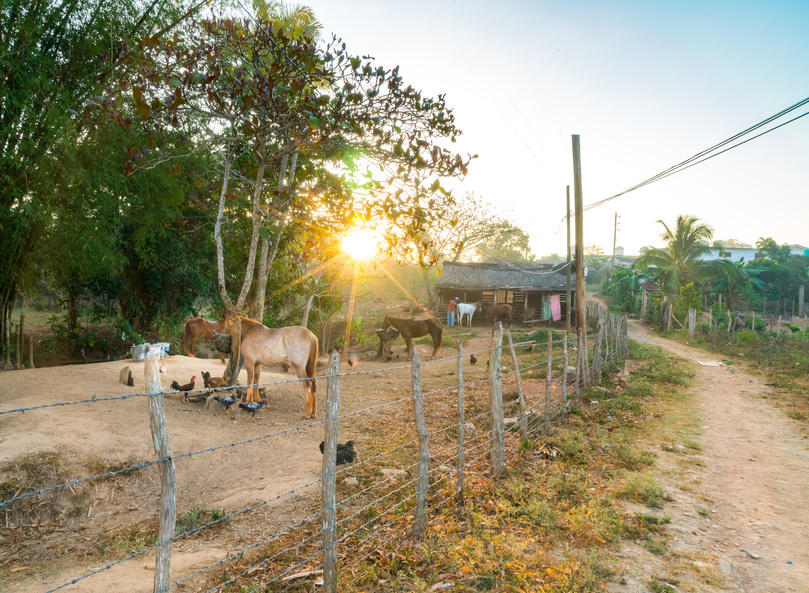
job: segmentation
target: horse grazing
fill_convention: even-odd
[[[318,353],[318,339],[310,330],[301,326],[296,326],[277,328],[269,328],[258,322],[241,316],[241,353],[247,373],[247,402],[259,402],[258,389],[252,386],[259,382],[262,364],[271,365],[287,364],[294,369],[297,375],[303,381],[305,396],[305,418],[314,418],[317,410],[315,373]]]
[[[481,310],[486,311],[488,323],[493,325],[497,320],[498,316],[505,316],[509,325],[512,325],[512,305],[506,304],[490,304],[488,305],[478,301],[477,305]]]
[[[223,332],[225,328],[225,320],[215,321],[209,321],[201,317],[193,318],[186,322],[184,329],[184,339],[183,344],[186,355],[190,357],[196,357],[194,350],[194,343],[201,337],[211,340],[214,340],[214,332]],[[220,353],[220,361],[224,362],[225,358],[224,354]]]
[[[459,303],[457,306],[457,310],[459,317],[459,323],[462,328],[464,316],[468,316],[468,327],[471,327],[473,314],[477,311],[477,305],[469,303]]]
[[[433,358],[440,353],[442,345],[443,327],[436,319],[431,317],[419,320],[399,318],[386,316],[382,325],[385,330],[392,326],[398,330],[403,338],[405,339],[408,359],[411,359],[412,339],[430,334],[434,345]]]

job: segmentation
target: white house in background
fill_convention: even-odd
[[[745,264],[757,258],[760,249],[753,247],[747,247],[743,248],[737,247],[726,247],[724,248],[712,247],[711,252],[703,256],[702,260],[710,260],[725,259],[729,261],[737,261],[741,258]],[[789,246],[791,255],[809,256],[809,248],[802,245],[795,244]]]

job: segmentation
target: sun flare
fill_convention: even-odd
[[[378,233],[374,231],[366,229],[360,229],[350,233],[343,238],[342,245],[342,249],[352,257],[359,260],[364,260],[371,259],[377,255],[379,239]]]

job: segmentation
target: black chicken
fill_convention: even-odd
[[[532,344],[525,348],[525,352],[531,353],[530,352],[532,351],[533,345],[534,344]]]
[[[471,364],[475,364],[477,362],[477,358],[473,355],[475,354],[470,354],[470,362]]]
[[[251,402],[246,404],[240,403],[238,407],[246,410],[244,418],[245,422],[246,421],[248,414],[252,414],[252,418],[255,423],[255,413],[260,410],[267,400],[265,398],[257,402]]]
[[[337,444],[336,459],[337,465],[351,463],[354,459],[356,455],[356,452],[353,447],[354,443],[352,439],[343,444]],[[319,447],[322,454],[324,453],[324,448],[325,442],[322,440]]]
[[[229,397],[225,397],[215,396],[214,399],[224,406],[227,414],[229,417],[229,410],[230,406],[236,402],[238,394],[235,390]]]

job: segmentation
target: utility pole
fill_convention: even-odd
[[[570,214],[570,186],[566,185],[566,209],[567,231],[566,254],[566,311],[566,332],[569,333],[571,329],[571,322],[570,318],[571,312],[571,271],[570,267],[571,259],[571,253],[570,249],[571,241]]]
[[[572,135],[572,142],[574,183],[575,229],[576,242],[575,251],[576,273],[576,326],[581,329],[584,342],[585,352],[587,344],[584,263],[583,213],[583,198],[581,178],[580,139],[579,135]]]
[[[612,260],[611,271],[614,272],[616,264],[616,249],[617,237],[618,215],[616,211],[615,215],[614,226],[614,236],[612,256]]]

